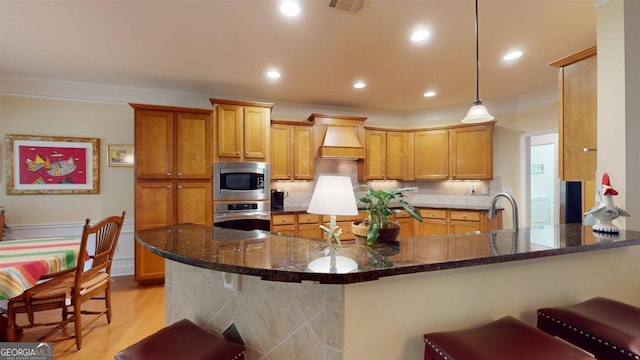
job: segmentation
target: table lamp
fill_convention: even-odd
[[[332,245],[335,238],[335,244],[340,245],[339,237],[343,231],[336,225],[336,216],[340,215],[347,216],[357,215],[358,211],[352,184],[350,177],[346,176],[320,175],[317,181],[307,212],[313,214],[329,215],[330,219],[329,228],[323,225],[320,226],[327,236],[328,245]]]

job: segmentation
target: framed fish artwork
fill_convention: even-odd
[[[5,134],[7,180],[6,191],[8,195],[47,194],[94,194],[99,193],[99,159],[100,139],[93,138],[39,136]]]

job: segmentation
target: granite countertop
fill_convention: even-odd
[[[265,280],[289,282],[299,282],[306,280],[329,284],[348,284],[375,280],[382,277],[522,260],[635,245],[640,245],[640,231],[622,231],[615,236],[597,235],[592,232],[590,227],[579,224],[569,224],[546,228],[524,228],[517,231],[501,230],[450,235],[403,238],[396,243],[368,246],[345,241],[336,255],[350,258],[357,263],[357,270],[341,274],[319,273],[311,272],[308,267],[310,262],[326,255],[326,242],[321,240],[274,234],[263,231],[244,231],[189,224],[176,225],[144,230],[136,232],[136,241],[151,252],[172,260],[199,267],[227,272],[257,276]]]

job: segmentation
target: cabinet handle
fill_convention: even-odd
[[[240,153],[239,150],[238,152],[237,150],[236,155],[238,155],[239,157]]]
[[[168,177],[170,177],[172,175],[171,172],[167,172],[166,175]]]
[[[172,185],[168,185],[167,184],[166,189],[171,189],[172,187]]]
[[[245,152],[245,154],[247,157],[249,153],[247,152]]]
[[[182,185],[178,185],[177,187],[178,189],[182,189],[184,187]]]
[[[178,174],[177,172],[177,176],[180,177],[183,175],[180,171]]]
[[[585,147],[581,150],[584,152],[597,151],[597,148],[589,148]]]

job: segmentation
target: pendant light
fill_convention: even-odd
[[[479,97],[479,62],[478,19],[478,0],[475,0],[475,32],[476,54],[476,98],[472,106],[469,110],[466,116],[462,121],[464,123],[480,123],[490,121],[495,118],[489,113],[487,109],[482,103]]]

